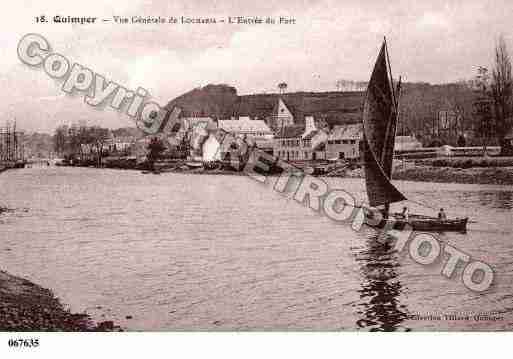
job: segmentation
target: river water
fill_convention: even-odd
[[[166,174],[156,175],[127,171],[50,167],[9,171],[0,175],[0,204],[15,210],[0,216],[0,269],[24,277],[52,290],[74,312],[86,311],[96,320],[111,320],[130,330],[513,330],[513,187],[474,185],[397,182],[398,187],[410,198],[436,207],[443,206],[450,216],[469,216],[478,222],[470,225],[468,234],[450,233],[439,234],[441,240],[492,266],[495,271],[495,284],[483,294],[470,291],[461,282],[461,267],[451,280],[440,275],[444,260],[425,267],[416,263],[404,252],[398,253],[375,241],[373,230],[365,227],[357,233],[347,225],[336,223],[244,176]],[[330,185],[364,198],[364,181],[357,179],[329,179]],[[496,313],[496,320],[476,320],[473,315]],[[453,314],[470,319],[442,317]],[[410,205],[411,213],[421,210]]]

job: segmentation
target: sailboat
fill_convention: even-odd
[[[406,196],[394,186],[391,180],[393,158],[399,106],[399,97],[402,83],[399,79],[398,87],[394,88],[386,40],[385,38],[375,65],[367,88],[363,110],[363,153],[365,165],[365,178],[367,194],[370,206],[381,210],[382,218],[373,222],[377,227],[384,227],[389,222],[393,222],[392,228],[403,229],[408,225],[414,230],[423,231],[465,231],[468,218],[445,219],[427,216],[411,214],[407,216],[396,213],[390,213],[390,204],[407,200]],[[369,219],[373,217],[373,212],[368,212]]]

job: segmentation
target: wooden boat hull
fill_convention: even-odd
[[[402,230],[408,225],[415,231],[424,232],[444,232],[448,231],[465,233],[467,229],[468,218],[461,218],[441,220],[437,218],[420,216],[413,216],[407,221],[403,218],[394,217],[390,219],[383,219],[376,227],[382,228],[386,226],[388,221],[394,221],[393,229]]]
[[[203,168],[203,163],[201,162],[186,162],[185,165],[191,169]]]

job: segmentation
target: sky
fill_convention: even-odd
[[[53,50],[68,58],[71,63],[77,62],[129,89],[146,88],[155,101],[163,105],[175,97],[194,88],[212,83],[223,83],[235,86],[240,94],[276,92],[278,83],[287,82],[289,91],[335,91],[338,79],[367,81],[383,38],[387,37],[394,76],[402,75],[406,81],[445,83],[473,77],[479,65],[491,67],[494,47],[500,33],[504,36],[509,49],[513,52],[513,2],[509,0],[453,0],[409,1],[341,0],[297,1],[287,0],[245,1],[163,0],[104,1],[94,0],[72,2],[68,0],[42,1],[17,0],[9,3],[0,16],[0,84],[4,93],[0,100],[0,122],[16,119],[18,126],[28,131],[53,132],[56,126],[80,121],[108,127],[132,126],[133,122],[126,114],[109,109],[98,110],[84,103],[83,94],[65,95],[61,89],[62,83],[52,79],[40,68],[30,68],[18,59],[16,50],[19,40],[27,33],[42,34],[49,42]],[[39,15],[54,16],[94,16],[101,19],[115,16],[210,17],[225,18],[229,16],[290,17],[297,19],[295,24],[284,25],[186,24],[116,24],[112,21],[90,25],[52,24],[36,24],[34,18]]]

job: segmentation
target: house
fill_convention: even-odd
[[[268,121],[270,125],[275,131],[279,131],[282,128],[294,125],[294,117],[291,111],[284,101],[282,97],[279,97],[270,117]]]
[[[356,159],[360,158],[360,146],[363,139],[363,127],[361,123],[355,124],[339,125],[334,127],[330,133],[328,139],[326,152],[327,154],[327,159]]]
[[[222,153],[221,146],[226,135],[226,132],[221,130],[217,131],[210,131],[206,139],[202,145],[202,161],[205,162],[219,161],[222,160]]]
[[[328,132],[324,129],[318,128],[317,124],[313,116],[305,116],[305,126],[288,126],[281,129],[275,136],[274,155],[289,161],[305,161],[326,159],[326,149],[325,145],[328,139]]]
[[[274,143],[274,156],[278,157],[287,161],[299,160],[301,156],[301,143],[302,137],[305,131],[304,126],[290,126],[282,128],[275,136]]]
[[[204,162],[209,162],[225,160],[232,158],[238,158],[242,150],[245,150],[246,146],[250,146],[246,139],[236,136],[221,129],[208,131],[208,137],[202,142],[202,155],[201,160]]]
[[[316,130],[310,131],[305,135],[304,135],[301,141],[301,149],[300,160],[322,160],[326,159],[326,143],[328,139],[328,134],[323,130],[314,129]]]
[[[328,134],[323,130],[316,129],[312,130],[306,129],[302,126],[289,126],[283,128],[275,137],[273,151],[274,155],[287,161],[304,161],[325,159],[325,148],[324,146],[328,138]]]
[[[105,150],[112,154],[127,153],[130,148],[136,141],[135,137],[129,136],[122,136],[120,137],[113,137],[106,141],[106,145],[105,143],[104,150]]]

